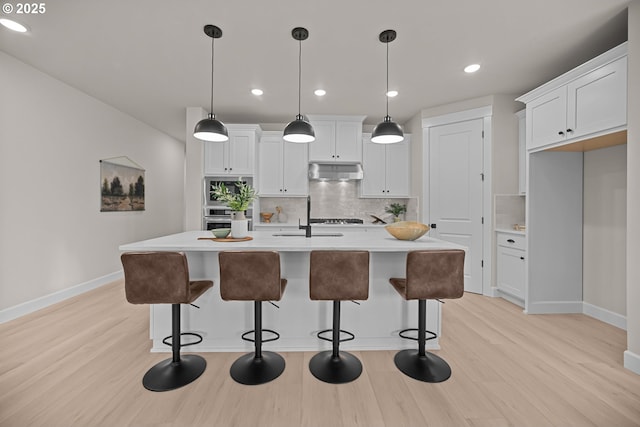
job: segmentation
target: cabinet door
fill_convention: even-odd
[[[229,163],[228,165],[229,173],[235,175],[253,175],[255,171],[254,168],[254,154],[256,133],[253,131],[231,131],[229,137],[229,141],[227,142],[229,151]]]
[[[566,105],[567,107],[566,87],[563,86],[536,99],[527,104],[526,111],[527,135],[527,149],[529,150],[564,140],[566,137]]]
[[[385,146],[386,150],[386,188],[388,197],[409,197],[409,171],[410,167],[409,150],[410,145],[407,136],[405,140],[399,143],[389,144]]]
[[[363,142],[363,178],[360,183],[361,187],[361,197],[386,197],[386,146],[382,144],[377,144],[373,143],[369,140]]]
[[[497,248],[497,287],[502,291],[519,298],[524,299],[525,267],[525,263],[524,259],[525,251],[499,246]]]
[[[315,121],[311,123],[314,129],[316,139],[309,144],[309,162],[330,162],[335,161],[335,121]]]
[[[342,122],[338,121],[336,124],[336,137],[335,160],[339,162],[362,162],[362,123],[358,122]]]
[[[308,195],[308,150],[309,144],[300,144],[283,141],[283,182],[284,192],[286,196],[304,196]]]
[[[568,137],[573,138],[625,125],[627,121],[627,58],[624,57],[597,69],[569,83],[567,87],[567,104],[568,108],[567,121]]]
[[[259,143],[258,175],[259,181],[259,194],[262,196],[281,196],[284,190],[282,181],[283,161],[282,145],[283,141],[280,135],[275,137],[263,137]]]
[[[205,175],[224,175],[229,173],[227,165],[228,147],[228,142],[218,142],[204,141],[204,165],[203,170]]]

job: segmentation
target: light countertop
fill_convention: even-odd
[[[307,252],[313,250],[367,250],[371,252],[406,252],[410,250],[441,249],[467,249],[463,246],[426,236],[414,241],[404,241],[393,238],[382,227],[378,230],[372,230],[366,233],[346,230],[342,232],[343,236],[337,237],[314,236],[310,238],[304,237],[304,230],[297,231],[301,236],[274,236],[274,231],[267,230],[253,231],[249,233],[253,240],[237,242],[218,242],[210,240],[198,240],[199,237],[213,237],[209,231],[190,231],[122,245],[118,248],[122,251],[155,251],[216,252],[222,250],[273,250],[281,252]],[[319,227],[313,227],[314,231],[320,233]]]

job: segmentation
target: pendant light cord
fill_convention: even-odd
[[[299,82],[298,86],[299,90],[298,103],[298,116],[302,115],[301,114],[301,45],[302,41],[300,39],[299,42],[299,67],[298,78]]]
[[[389,111],[388,107],[389,95],[388,97],[389,87],[389,42],[386,42],[386,91],[385,95],[386,101],[386,117],[388,117],[389,116],[388,111]]]
[[[210,109],[210,113],[212,116],[214,115],[213,110],[213,105],[214,83],[214,42],[215,38],[213,36],[212,39],[212,44],[211,65],[211,88]]]

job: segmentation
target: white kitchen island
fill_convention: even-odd
[[[388,282],[389,277],[405,277],[406,253],[411,250],[446,249],[466,249],[458,245],[425,236],[415,241],[400,241],[390,236],[384,229],[367,232],[344,231],[340,237],[316,235],[306,239],[302,229],[297,236],[274,236],[275,231],[256,231],[249,233],[254,240],[238,242],[217,242],[210,240],[198,240],[199,237],[213,237],[209,231],[191,231],[123,245],[119,248],[122,252],[143,251],[181,251],[187,254],[191,280],[206,279],[214,281],[214,286],[195,302],[200,308],[182,304],[182,330],[200,333],[204,338],[200,344],[188,347],[185,351],[203,352],[210,351],[252,351],[252,343],[241,340],[241,334],[253,328],[253,304],[249,301],[222,301],[219,291],[219,275],[218,252],[226,250],[271,250],[280,252],[282,277],[289,281],[281,301],[276,302],[279,308],[263,302],[263,327],[279,331],[281,339],[264,345],[266,350],[283,351],[329,350],[331,344],[316,338],[317,331],[332,327],[331,301],[310,301],[309,296],[309,252],[313,250],[368,250],[370,254],[370,282],[369,299],[356,304],[346,301],[342,303],[341,327],[355,334],[357,339],[340,344],[346,350],[372,350],[414,348],[417,343],[399,338],[398,331],[411,327],[417,327],[418,305],[415,301],[405,302]],[[171,332],[171,311],[168,305],[151,305],[150,316],[150,336],[153,341],[152,351],[171,351],[161,340]],[[441,334],[441,306],[437,301],[427,301],[427,329]],[[429,349],[439,348],[436,340],[426,341]],[[321,234],[325,231],[314,229],[313,233]]]

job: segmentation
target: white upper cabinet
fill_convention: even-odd
[[[518,169],[519,173],[518,177],[519,187],[519,194],[526,194],[526,178],[527,174],[526,167],[526,129],[525,110],[521,110],[516,113],[518,120]]]
[[[225,142],[216,142],[204,141],[204,175],[217,175],[252,176],[255,172],[255,143],[260,133],[260,128],[256,125],[226,125],[229,133],[229,140]]]
[[[315,141],[309,144],[309,162],[335,162],[350,163],[362,161],[362,123],[365,117],[363,116],[332,116],[310,115],[308,117],[314,129],[316,137]]]
[[[363,166],[364,176],[360,186],[360,197],[409,197],[409,181],[410,159],[409,153],[410,141],[410,135],[406,134],[403,142],[391,144],[380,144],[372,143],[368,134],[363,137]]]
[[[536,150],[542,148],[549,148],[626,129],[627,101],[627,44],[625,43],[522,96],[518,100],[526,103],[526,142],[527,150]]]
[[[308,192],[308,144],[300,144],[283,141],[281,132],[265,132],[259,142],[258,157],[258,187],[259,195],[265,197],[281,197],[306,196]]]

